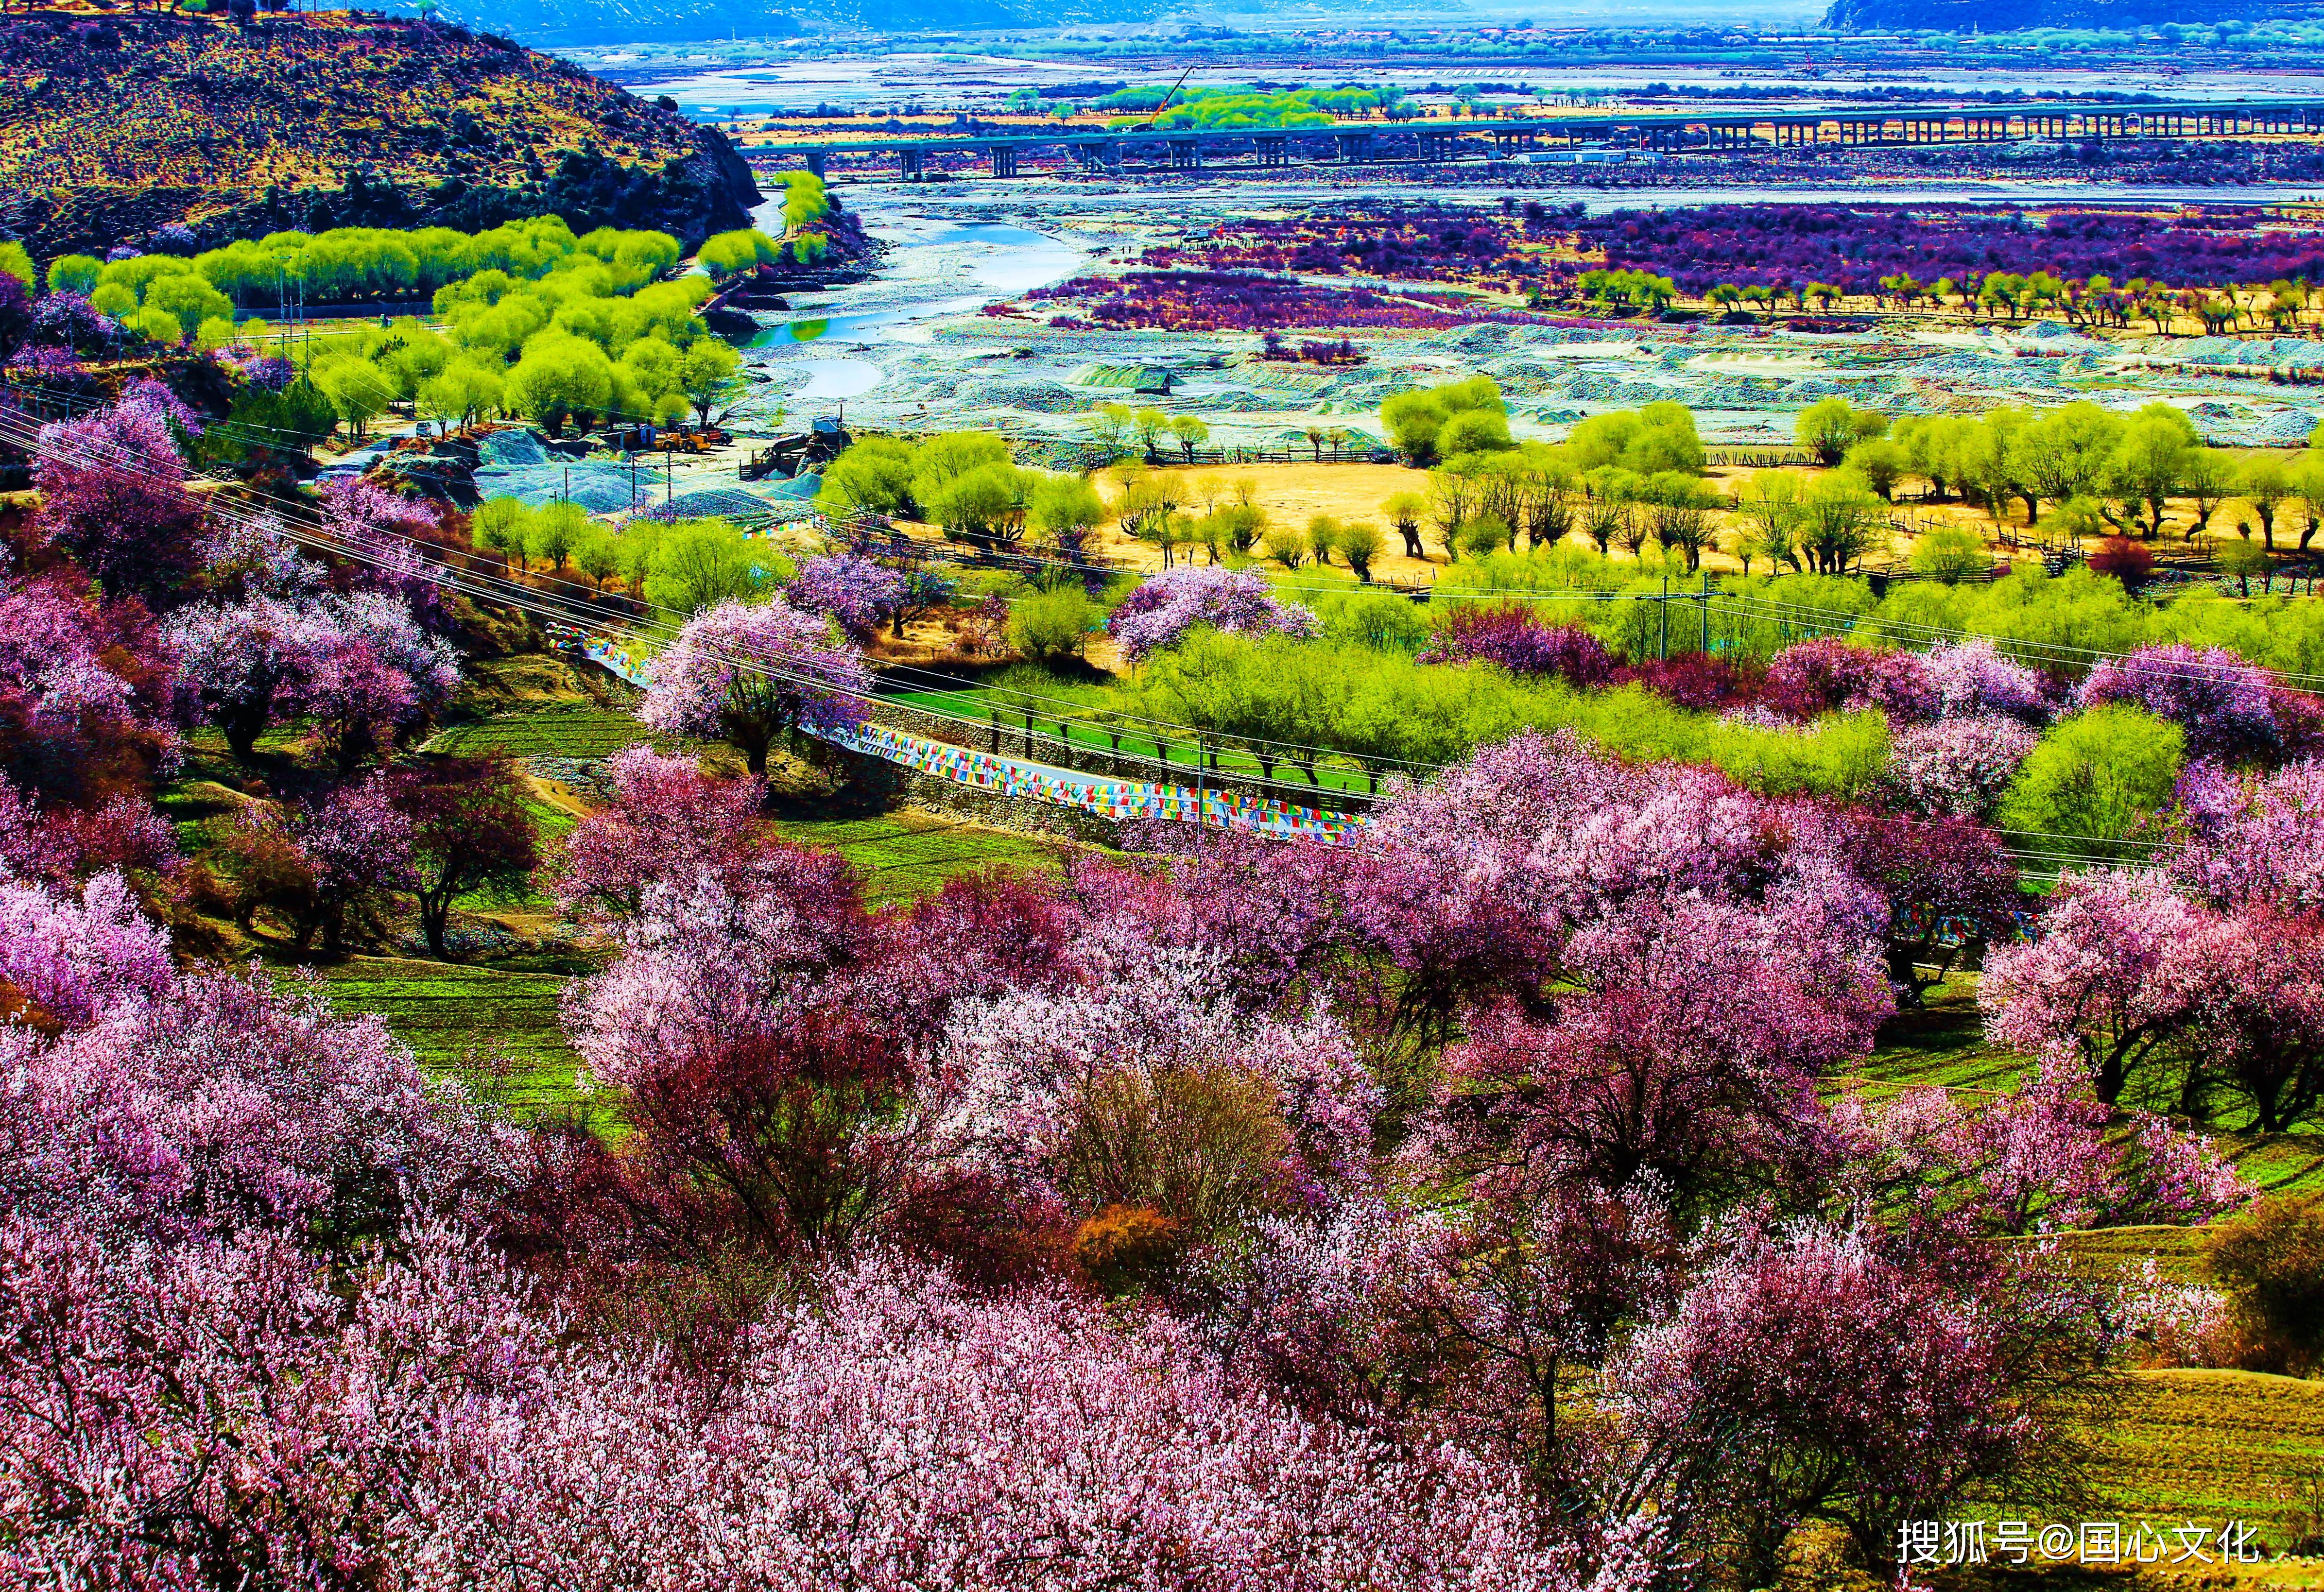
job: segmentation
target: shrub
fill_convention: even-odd
[[[2107,538],[2087,559],[2088,567],[2094,574],[2110,576],[2121,582],[2126,589],[2135,590],[2151,577],[2154,564],[2153,553],[2140,543],[2120,536]]]
[[[2226,1293],[2245,1341],[2247,1367],[2307,1376],[2324,1357],[2324,1201],[2313,1196],[2279,1195],[2260,1202],[2213,1229],[2205,1249],[2213,1277]]]
[[[1614,676],[1613,658],[1600,641],[1578,627],[1545,625],[1523,604],[1461,604],[1446,615],[1428,649],[1418,657],[1421,663],[1488,662],[1525,676],[1554,675],[1575,686],[1602,686]]]
[[[1011,607],[1007,633],[1010,646],[1028,658],[1046,661],[1081,655],[1097,619],[1097,609],[1081,586],[1068,584],[1048,590],[1032,592]]]
[[[1621,411],[1590,417],[1575,426],[1567,448],[1575,467],[1583,471],[1608,465],[1645,476],[1667,471],[1699,475],[1706,459],[1691,411],[1678,402],[1652,402],[1635,411]]]
[[[1498,386],[1489,376],[1481,376],[1391,397],[1382,404],[1381,417],[1396,448],[1415,465],[1428,465],[1450,456],[1447,442],[1461,445],[1460,451],[1472,451],[1480,446],[1507,446],[1506,408]],[[1489,418],[1475,419],[1461,419],[1472,414]],[[1458,419],[1462,422],[1456,431],[1451,424]]]
[[[1982,574],[1991,566],[1992,560],[1980,537],[1965,528],[1950,526],[1935,529],[1921,538],[1907,563],[1914,573],[1931,575],[1950,585]]]

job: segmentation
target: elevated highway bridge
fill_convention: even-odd
[[[1086,168],[1194,171],[1219,160],[1263,169],[1318,162],[1439,164],[1473,159],[1578,162],[1648,155],[1708,156],[1806,147],[1856,148],[1992,144],[2006,143],[2324,137],[2324,100],[2241,99],[2139,104],[2039,103],[2005,106],[1963,106],[1932,102],[1782,111],[1643,111],[1577,115],[1339,122],[1327,126],[1112,131],[1080,127],[851,140],[807,140],[753,148],[759,161],[797,160],[821,176],[841,161],[857,169],[887,164],[906,179],[964,166],[1008,179],[1041,155]]]

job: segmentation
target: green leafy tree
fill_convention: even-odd
[[[319,363],[309,372],[309,378],[329,399],[337,416],[356,437],[364,435],[371,419],[388,410],[394,390],[392,380],[384,371],[368,359],[344,356]]]
[[[1856,444],[1886,434],[1888,417],[1875,411],[1860,410],[1840,397],[1823,399],[1802,410],[1794,425],[1798,444],[1828,467],[1839,465]]]
[[[437,420],[440,431],[447,434],[455,423],[466,429],[499,409],[505,395],[505,382],[498,369],[465,357],[455,361],[421,384],[414,400],[418,417]]]
[[[58,257],[51,262],[46,278],[49,290],[89,294],[97,283],[103,262],[92,256],[83,253],[68,253]]]
[[[1911,460],[1906,448],[1895,440],[1883,437],[1858,442],[1848,449],[1845,461],[1883,501],[1892,501],[1897,483],[1911,471]]]
[[[913,447],[897,439],[880,437],[858,437],[824,470],[818,499],[844,512],[885,514],[917,519],[921,511],[915,492],[917,465]]]
[[[598,594],[602,596],[606,580],[622,571],[623,563],[621,538],[608,527],[592,526],[580,536],[571,549],[573,566],[591,579]]]
[[[2003,797],[1999,821],[2006,827],[2040,835],[2070,837],[2084,845],[2124,841],[2140,833],[2171,800],[2183,761],[2184,736],[2179,726],[2130,706],[2107,705],[2087,710],[2058,723],[2027,758]]]
[[[1106,518],[1105,504],[1093,484],[1084,476],[1064,474],[1044,477],[1032,490],[1027,514],[1032,526],[1060,545],[1076,546]]]
[[[1013,543],[1023,534],[1037,477],[1007,463],[990,463],[948,479],[931,482],[924,477],[916,489],[928,515],[948,536]]]
[[[750,541],[726,522],[715,520],[672,527],[653,542],[643,584],[643,598],[651,606],[685,619],[725,601],[752,601],[789,574],[789,568],[761,544]]]
[[[521,567],[528,554],[530,535],[534,511],[526,502],[514,497],[498,496],[483,501],[470,516],[470,536],[475,546],[499,553],[506,564]]]
[[[1383,540],[1379,528],[1370,521],[1352,521],[1340,526],[1337,539],[1338,549],[1360,581],[1368,584],[1371,581],[1371,567],[1383,549]]]
[[[1180,415],[1171,419],[1168,427],[1170,433],[1177,441],[1188,464],[1193,464],[1196,448],[1209,438],[1210,428],[1205,421],[1193,415]]]
[[[576,336],[548,336],[528,345],[522,356],[505,381],[505,399],[509,405],[549,431],[552,437],[560,435],[567,421],[584,422],[606,407],[613,391],[613,363],[598,345]]]
[[[532,516],[526,533],[526,553],[532,558],[550,564],[553,569],[562,572],[570,553],[590,529],[587,513],[580,505],[568,502],[555,502],[542,505]]]
[[[2189,425],[2144,410],[2126,426],[2123,437],[2109,460],[2103,485],[2108,520],[2123,529],[2151,539],[2159,535],[2172,498],[2181,489],[2197,446]]]
[[[714,423],[714,410],[721,419],[724,410],[743,390],[739,374],[740,356],[733,347],[715,337],[697,338],[682,354],[678,369],[678,389],[695,408],[698,425],[706,428]]]

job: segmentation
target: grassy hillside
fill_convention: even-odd
[[[52,12],[0,22],[0,191],[16,196],[8,219],[38,255],[149,240],[162,224],[185,221],[204,245],[283,227],[439,223],[473,227],[547,210],[564,214],[578,231],[600,225],[661,227],[692,243],[711,231],[742,225],[759,193],[724,137],[557,60],[485,33],[352,13],[272,14],[247,26],[201,16]]]

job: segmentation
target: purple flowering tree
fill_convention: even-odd
[[[1989,817],[2015,772],[2039,740],[2035,732],[2015,719],[1994,715],[1945,717],[1931,722],[1902,726],[1893,732],[1887,781],[1901,805],[1916,813],[1969,818]]]
[[[34,525],[40,533],[66,549],[110,588],[155,595],[174,586],[192,565],[194,539],[202,518],[200,503],[185,487],[186,466],[172,429],[174,410],[157,383],[147,382],[111,408],[79,420],[52,422],[42,428],[33,474],[42,497]]]
[[[2264,755],[2274,750],[2281,739],[2271,679],[2267,673],[2224,649],[2172,644],[2145,648],[2093,668],[2078,695],[2082,706],[2125,703],[2181,725],[2186,732],[2189,756],[2202,758]]]
[[[321,493],[322,528],[335,541],[355,553],[358,578],[401,597],[405,606],[430,629],[438,628],[442,618],[440,589],[430,576],[430,566],[447,561],[441,525],[434,507],[424,501],[404,498],[360,477],[333,481]]]
[[[403,602],[383,591],[369,591],[325,599],[313,612],[320,632],[303,659],[295,698],[300,710],[313,720],[322,742],[343,771],[412,733],[443,709],[458,686],[457,654],[446,640],[425,633]]]
[[[1190,630],[1201,626],[1248,634],[1277,633],[1309,638],[1319,632],[1315,617],[1303,607],[1280,602],[1272,595],[1264,578],[1252,571],[1231,571],[1206,565],[1166,571],[1143,582],[1109,616],[1108,630],[1120,644],[1124,657],[1133,662],[1174,645]]]
[[[1838,638],[1821,638],[1794,644],[1778,652],[1769,663],[1764,698],[1769,709],[1802,722],[1829,712],[1877,708],[1896,722],[1917,722],[1934,716],[1939,705],[1938,691],[1925,661],[1916,654],[1858,647]]]
[[[2190,842],[2171,858],[2170,870],[2184,888],[2222,907],[2267,909],[2282,915],[2324,916],[2324,850],[2315,840],[2324,830],[2324,761],[2304,760],[2255,780],[2237,779],[2213,763],[2190,763],[2180,784],[2180,799],[2194,831]]]
[[[867,558],[843,553],[803,560],[787,592],[792,605],[807,612],[823,615],[832,620],[852,643],[868,645],[882,621],[895,617],[906,596],[906,575]]]
[[[1609,683],[1617,672],[1612,656],[1598,639],[1578,626],[1544,624],[1524,604],[1459,604],[1446,615],[1416,660],[1425,663],[1487,662],[1526,676],[1555,676],[1572,685],[1590,687]]]
[[[1868,1564],[1895,1557],[1901,1519],[1945,1517],[1957,1500],[1999,1477],[2040,1474],[2071,1440],[2065,1415],[2074,1390],[2099,1383],[2116,1339],[2100,1292],[2048,1257],[1954,1240],[1940,1232],[1805,1221],[1775,1229],[1741,1223],[1719,1235],[1715,1256],[1665,1320],[1640,1330],[1606,1375],[1637,1467],[1686,1537],[1725,1544],[1738,1586],[1775,1585],[1778,1553],[1796,1521],[1820,1517],[1845,1527]]]
[[[1991,641],[1978,640],[1936,647],[1922,656],[1923,667],[1936,693],[1939,713],[1945,718],[2003,715],[2035,726],[2047,721],[2053,708],[2041,679],[2033,670],[2002,656]]]
[[[248,760],[258,739],[311,675],[325,636],[314,611],[265,596],[252,596],[232,603],[194,603],[174,612],[164,623],[163,636],[178,662],[180,714],[217,724],[236,758]]]
[[[77,899],[30,883],[0,882],[0,974],[12,1019],[71,1026],[89,1023],[127,1004],[153,997],[171,985],[174,976],[166,934],[143,916],[120,875],[107,872],[88,882]]]
[[[760,604],[724,602],[694,617],[652,667],[651,682],[638,711],[641,722],[660,732],[725,740],[742,751],[752,775],[764,775],[770,750],[778,740],[806,732],[853,729],[862,723],[872,682],[858,651],[834,637],[830,621],[779,600]]]

